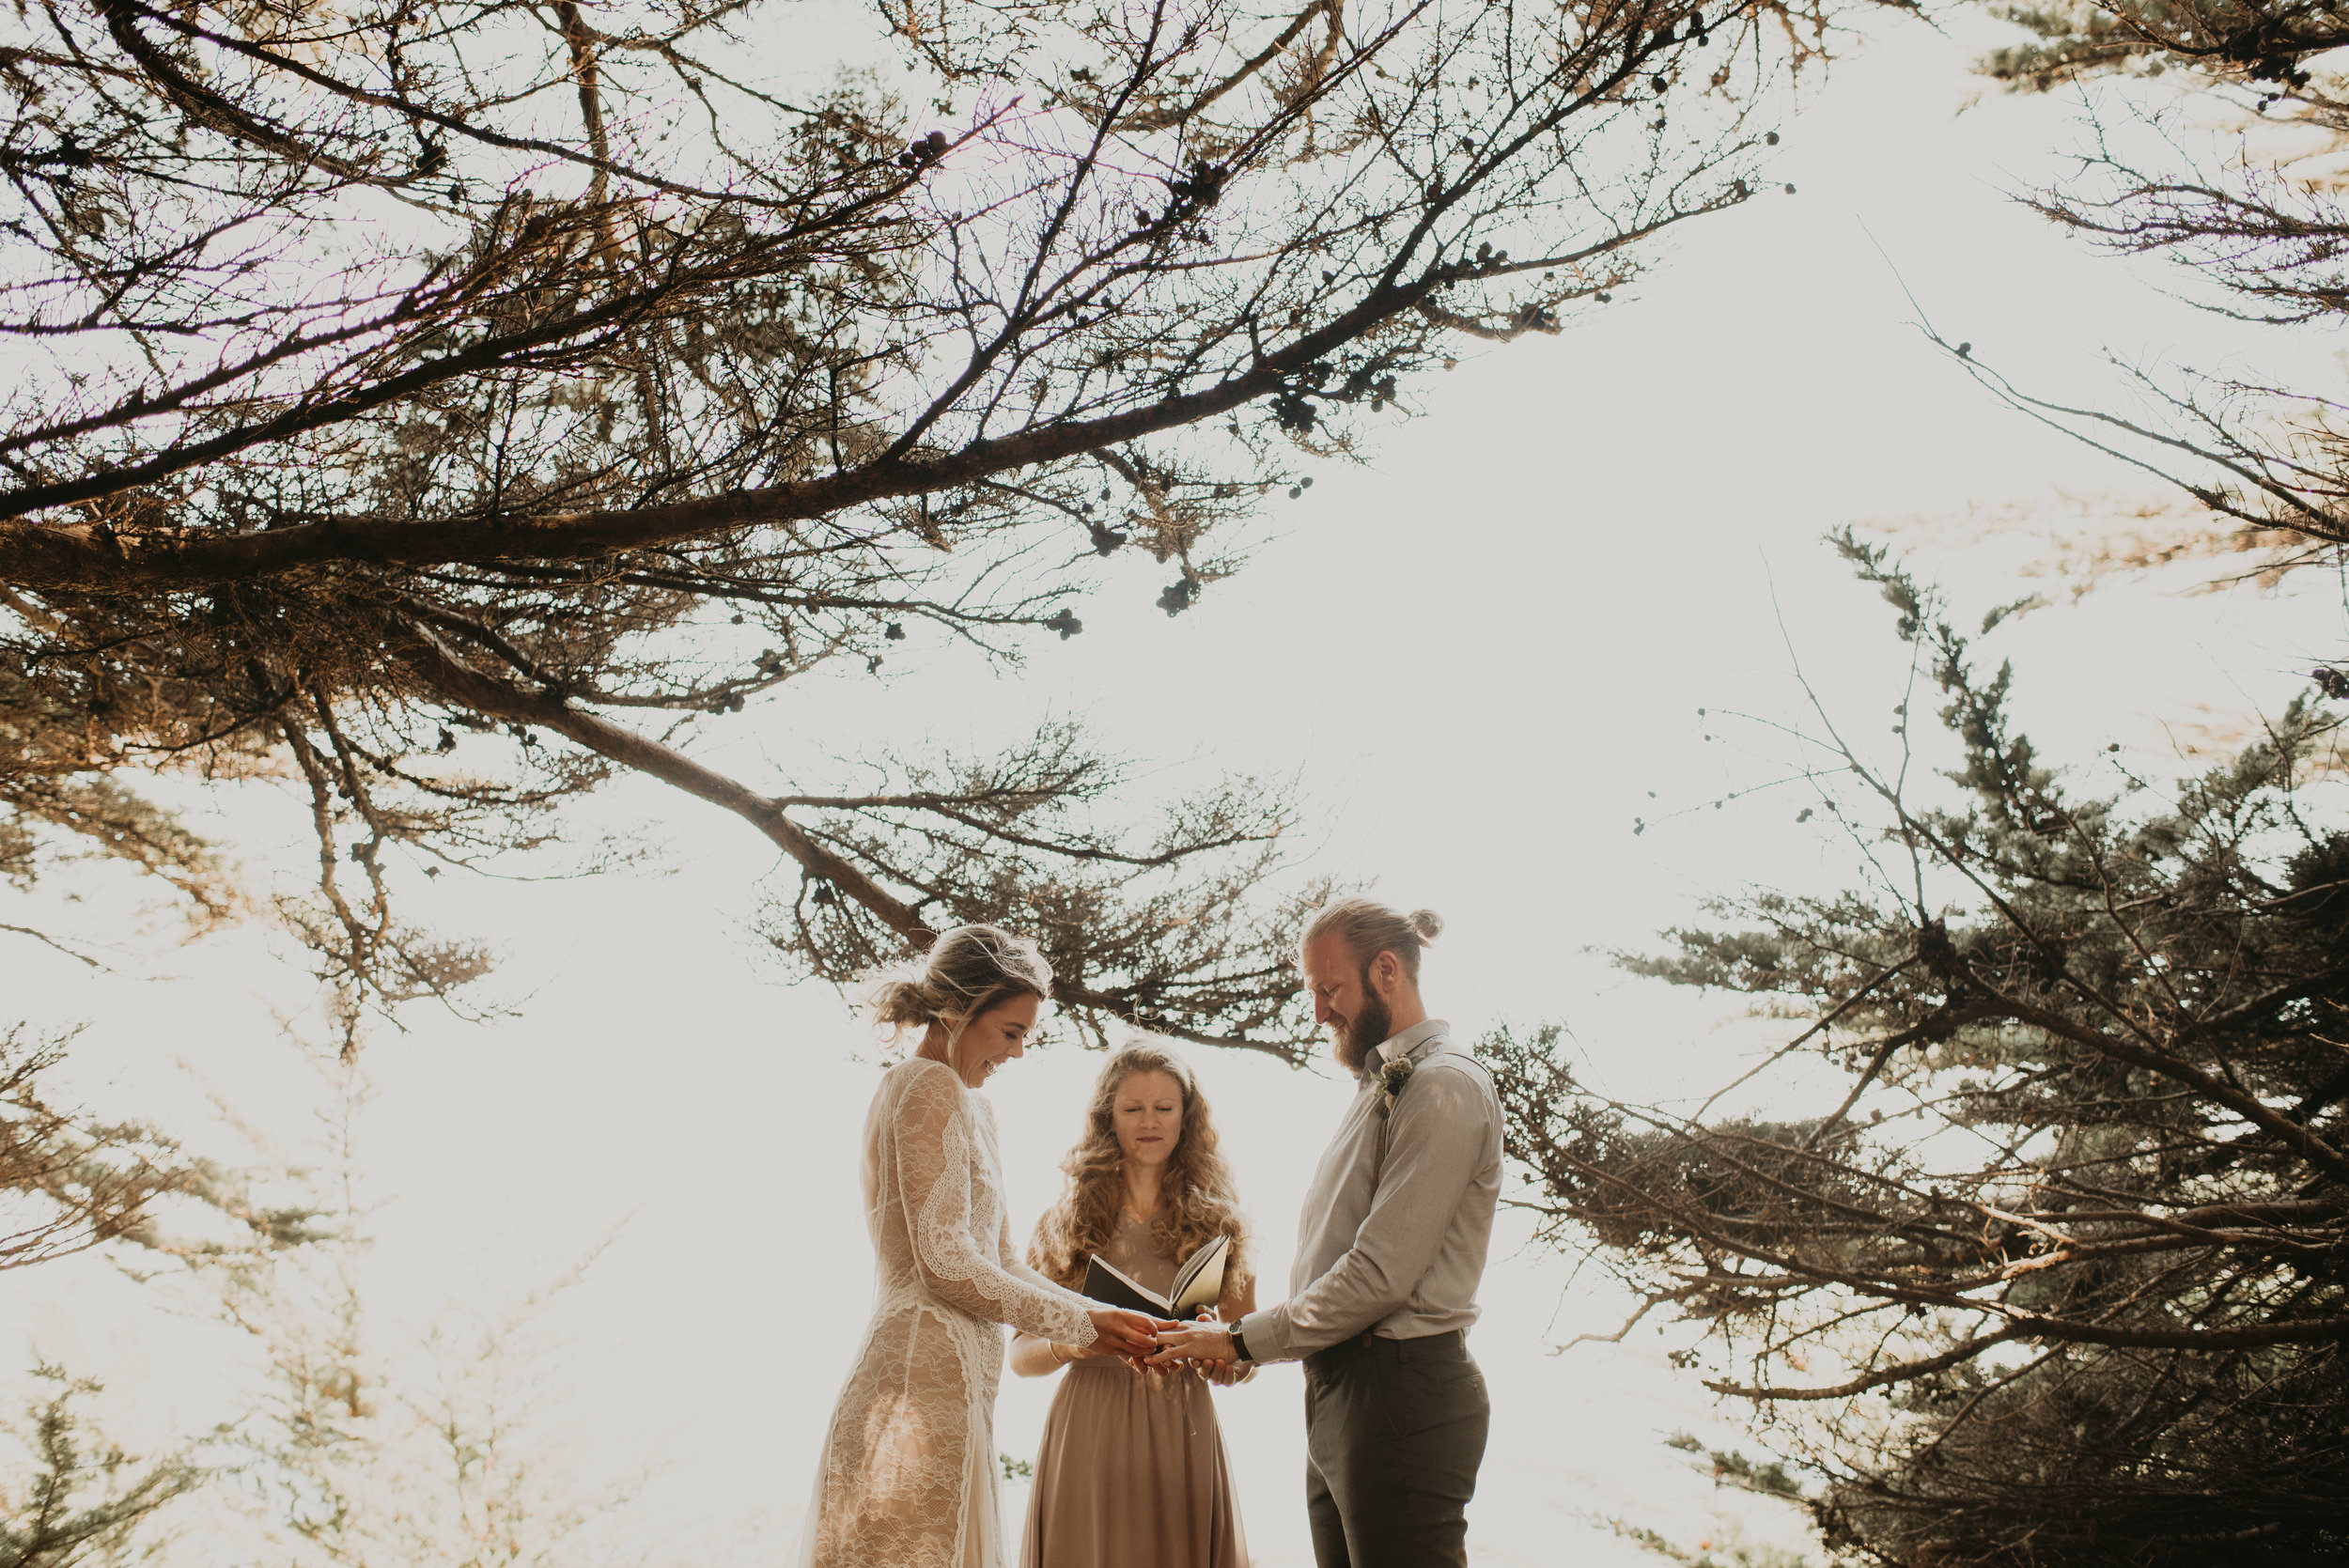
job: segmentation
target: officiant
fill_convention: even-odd
[[[1019,1375],[1061,1375],[1040,1445],[1021,1555],[1022,1568],[1247,1568],[1248,1556],[1210,1385],[1228,1385],[1253,1373],[1232,1365],[1144,1373],[1099,1346],[1073,1347],[1022,1333],[1014,1339],[1009,1365]],[[1082,1288],[1089,1262],[1097,1258],[1149,1292],[1170,1297],[1182,1265],[1221,1238],[1225,1248],[1216,1316],[1229,1324],[1254,1309],[1254,1284],[1245,1258],[1246,1229],[1206,1102],[1189,1065],[1173,1051],[1146,1040],[1127,1046],[1106,1064],[1088,1108],[1084,1134],[1065,1160],[1066,1193],[1038,1221],[1029,1255],[1031,1267],[1073,1290]]]

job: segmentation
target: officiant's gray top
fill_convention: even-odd
[[[1369,1330],[1389,1339],[1412,1339],[1466,1328],[1478,1317],[1475,1294],[1486,1259],[1501,1170],[1501,1113],[1488,1074],[1472,1057],[1451,1047],[1447,1023],[1432,1018],[1396,1034],[1367,1059],[1360,1087],[1315,1175],[1304,1204],[1288,1300],[1246,1316],[1238,1327],[1252,1359],[1296,1359]],[[1414,1070],[1386,1117],[1384,1161],[1379,1155],[1379,1066],[1397,1056],[1411,1059]]]

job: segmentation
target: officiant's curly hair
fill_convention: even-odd
[[[1152,1236],[1165,1255],[1181,1261],[1217,1235],[1229,1236],[1232,1247],[1225,1265],[1227,1293],[1249,1277],[1246,1250],[1249,1233],[1206,1098],[1186,1061],[1170,1049],[1145,1037],[1126,1044],[1103,1067],[1088,1108],[1084,1135],[1061,1164],[1068,1181],[1063,1197],[1039,1221],[1029,1253],[1030,1265],[1067,1288],[1078,1288],[1089,1257],[1107,1249],[1119,1228],[1123,1202],[1122,1156],[1112,1123],[1117,1095],[1128,1079],[1138,1073],[1163,1073],[1179,1086],[1182,1110],[1182,1130],[1163,1172],[1160,1205],[1151,1223]]]

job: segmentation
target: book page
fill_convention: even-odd
[[[1171,1315],[1179,1318],[1193,1317],[1202,1307],[1212,1307],[1221,1299],[1225,1263],[1228,1253],[1228,1237],[1217,1236],[1188,1260],[1171,1287]]]

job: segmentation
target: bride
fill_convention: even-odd
[[[1132,1358],[1152,1349],[1152,1319],[1102,1306],[1050,1281],[1018,1260],[1009,1243],[993,1111],[977,1091],[1003,1063],[1020,1057],[1052,977],[1034,943],[988,925],[966,925],[939,938],[920,979],[890,982],[873,999],[880,1023],[925,1029],[919,1050],[884,1075],[863,1128],[863,1190],[877,1262],[875,1311],[832,1416],[798,1560],[805,1568],[1000,1568],[1003,1559],[991,1419],[1003,1354],[1003,1324],[1065,1345],[1100,1345]]]

